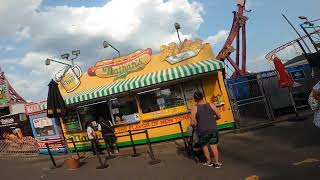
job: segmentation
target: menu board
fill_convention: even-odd
[[[64,118],[64,123],[65,121],[66,128],[68,132],[74,132],[81,131],[81,125],[77,116],[76,111],[72,112],[69,112],[68,116]]]

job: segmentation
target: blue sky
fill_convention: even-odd
[[[215,54],[219,51],[230,29],[233,16],[232,11],[236,10],[236,0],[195,0],[191,1],[183,0],[149,0],[128,1],[122,0],[33,0],[6,0],[0,3],[0,19],[0,24],[7,24],[0,29],[0,63],[11,83],[20,94],[28,100],[37,101],[45,99],[47,91],[47,84],[57,70],[63,68],[57,64],[49,67],[44,66],[44,58],[58,58],[59,54],[76,49],[81,49],[81,56],[77,63],[85,70],[96,61],[100,59],[115,56],[113,51],[101,48],[102,40],[109,40],[123,52],[127,53],[136,49],[150,47],[157,51],[161,44],[177,40],[173,26],[176,21],[181,24],[182,37],[199,37],[210,42],[214,42],[213,47]],[[319,10],[320,0],[277,0],[247,0],[247,7],[251,12],[246,14],[249,18],[247,25],[247,48],[248,70],[257,71],[270,69],[271,67],[264,58],[265,54],[275,48],[297,37],[280,14],[284,13],[297,27],[301,21],[296,17],[303,15],[313,19],[320,18]]]

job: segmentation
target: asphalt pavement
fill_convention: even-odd
[[[240,180],[250,176],[257,175],[260,179],[281,180],[293,179],[302,180],[320,180],[320,129],[314,126],[311,117],[306,120],[294,122],[284,122],[278,123],[272,126],[243,133],[229,133],[221,136],[219,149],[221,153],[221,160],[223,164],[221,169],[215,169],[211,167],[206,167],[190,158],[186,156],[183,148],[183,144],[181,140],[176,140],[153,144],[156,158],[161,160],[161,163],[154,165],[149,165],[150,158],[147,152],[148,149],[146,145],[138,146],[137,151],[142,154],[137,157],[131,157],[132,150],[129,148],[121,149],[121,155],[106,162],[111,166],[105,169],[96,169],[98,162],[94,155],[88,152],[84,154],[85,159],[82,159],[82,166],[76,170],[68,170],[63,163],[64,157],[55,157],[58,164],[62,164],[64,166],[54,169],[50,169],[51,163],[47,157],[21,158],[0,158],[0,177],[4,180],[28,179],[37,180],[37,179],[48,180],[66,179],[71,180],[93,180],[97,179],[138,180],[142,179],[153,180],[167,180],[171,179],[178,180],[187,180],[191,179],[198,180],[214,179],[221,180]]]

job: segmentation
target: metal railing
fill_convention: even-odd
[[[160,163],[161,161],[160,159],[156,159],[152,146],[148,130],[153,128],[157,128],[172,125],[178,124],[181,132],[181,138],[182,136],[184,143],[186,149],[187,147],[187,143],[184,134],[182,126],[181,121],[175,123],[154,127],[148,129],[136,130],[130,130],[126,132],[120,132],[122,133],[120,134],[126,133],[128,134],[117,136],[118,137],[125,137],[130,136],[130,140],[133,151],[132,157],[137,157],[141,154],[137,152],[134,141],[133,136],[139,134],[145,134],[148,146],[148,152],[150,159],[149,164],[152,165]],[[52,154],[50,149],[49,144],[52,144],[62,142],[68,143],[68,141],[71,141],[75,149],[75,151],[79,159],[81,158],[77,149],[76,143],[83,142],[90,142],[90,140],[82,141],[77,141],[75,142],[73,138],[68,138],[70,139],[59,141],[60,142],[47,143],[45,144],[52,163],[54,168],[58,167]],[[107,163],[107,161],[108,157],[105,157],[105,161],[103,162],[100,155],[98,147],[96,143],[92,143],[94,149],[96,153],[96,157],[98,161],[98,165],[96,169],[103,169],[109,167]],[[104,134],[104,136],[108,138],[109,136],[121,133],[116,133],[114,134]],[[107,143],[106,144],[109,158],[111,156],[109,152],[109,147]],[[103,138],[99,138],[101,139],[95,139],[98,140],[106,140]],[[72,154],[69,150],[68,148],[68,153]]]
[[[12,155],[38,155],[38,151],[39,152],[37,143],[35,139],[31,137],[24,137],[22,138],[14,138],[10,139],[0,140],[0,156],[3,155],[7,155],[5,156]]]

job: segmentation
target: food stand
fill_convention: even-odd
[[[83,75],[75,73],[71,67],[60,80],[59,87],[61,93],[68,107],[69,116],[62,121],[62,128],[66,138],[74,138],[77,143],[77,149],[87,149],[92,148],[86,134],[86,122],[100,120],[112,123],[117,136],[122,136],[117,139],[118,146],[126,146],[131,144],[129,136],[123,136],[130,130],[148,129],[151,142],[171,139],[181,137],[181,133],[180,128],[177,122],[181,122],[184,133],[188,128],[191,115],[190,113],[191,109],[194,104],[192,96],[196,90],[203,91],[206,102],[215,101],[223,117],[218,122],[218,129],[229,128],[234,126],[234,119],[227,92],[224,83],[222,71],[224,68],[224,62],[215,59],[210,44],[202,42],[200,39],[192,40],[185,40],[180,45],[173,43],[160,46],[160,54],[154,54],[151,48],[139,50],[127,55],[116,58],[101,60],[91,67]],[[145,134],[137,134],[132,137],[135,144],[146,143],[146,139]],[[73,148],[72,143],[67,146],[72,150]]]
[[[46,148],[45,143],[48,143],[52,154],[62,154],[67,152],[66,146],[64,142],[62,141],[63,139],[63,135],[61,129],[58,125],[59,121],[57,121],[53,118],[48,118],[47,115],[46,108],[47,104],[46,100],[41,102],[35,103],[27,103],[25,106],[26,113],[29,119],[31,126],[33,135],[37,143],[40,155],[41,154],[48,154],[48,150]]]

